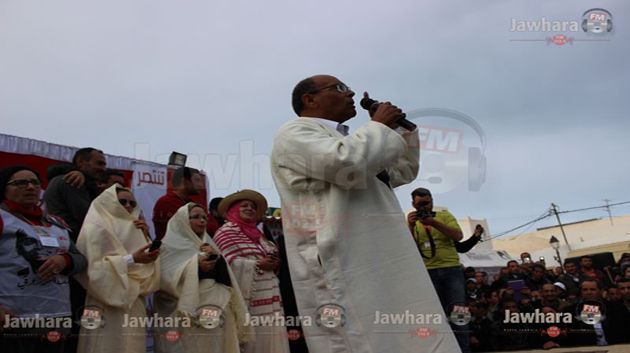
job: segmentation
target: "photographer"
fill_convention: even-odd
[[[446,315],[448,316],[454,305],[463,305],[465,301],[465,288],[464,277],[455,244],[463,238],[462,232],[454,216],[448,211],[434,212],[431,192],[424,188],[417,188],[412,193],[412,204],[416,211],[408,215],[408,226],[419,250]],[[461,348],[463,352],[469,352],[467,325],[463,326],[451,325]]]

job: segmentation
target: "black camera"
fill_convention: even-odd
[[[430,217],[435,217],[436,213],[431,210],[427,210],[428,206],[430,205],[431,201],[422,201],[414,205],[417,211],[415,216],[419,219],[422,219]]]
[[[423,209],[416,212],[416,215],[418,219],[422,219],[430,217],[434,217],[433,218],[436,216],[436,212],[425,210],[427,209]]]

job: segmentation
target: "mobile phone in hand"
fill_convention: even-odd
[[[212,261],[218,259],[219,255],[217,254],[210,254],[207,258],[206,260],[208,261]]]
[[[153,240],[149,249],[149,252],[152,252],[158,249],[159,249],[162,244],[163,243],[159,240]]]

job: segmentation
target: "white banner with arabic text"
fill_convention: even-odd
[[[167,167],[154,164],[147,164],[135,162],[133,166],[132,189],[135,197],[150,228],[151,237],[154,238],[154,229],[152,219],[153,208],[158,199],[167,192]]]

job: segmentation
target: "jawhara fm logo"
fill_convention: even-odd
[[[474,119],[467,115],[458,111],[441,108],[423,108],[407,112],[407,119],[414,122],[418,126],[421,154],[421,165],[419,175],[416,181],[427,186],[435,194],[450,192],[460,187],[466,187],[468,191],[479,191],[486,179],[486,168],[487,164],[485,155],[486,145],[486,138],[482,128]]]

